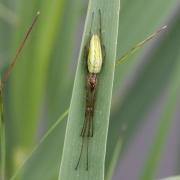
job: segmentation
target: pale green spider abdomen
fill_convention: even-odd
[[[101,71],[102,63],[102,52],[100,40],[99,36],[97,34],[93,34],[91,39],[90,42],[88,57],[88,71],[91,73],[99,73]]]

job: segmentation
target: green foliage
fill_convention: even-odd
[[[21,39],[37,10],[41,10],[41,15],[37,25],[34,30],[5,87],[5,92],[4,96],[7,146],[7,162],[6,166],[7,178],[32,180],[41,179],[46,180],[57,179],[61,163],[60,179],[95,179],[111,179],[117,163],[129,147],[134,135],[146,120],[146,115],[158,100],[162,92],[166,92],[163,109],[161,113],[152,145],[147,155],[147,160],[139,174],[142,180],[154,179],[165,145],[173,121],[173,117],[178,103],[179,81],[179,42],[180,30],[178,13],[173,14],[174,8],[178,4],[178,0],[153,0],[149,1],[139,0],[134,1],[128,0],[121,0],[121,11],[118,25],[118,6],[119,0],[108,1],[104,0],[90,0],[89,8],[86,13],[86,5],[83,0],[59,0],[45,1],[0,0],[0,60],[0,72],[2,73],[9,63]],[[81,140],[79,134],[83,124],[84,112],[85,90],[84,86],[85,74],[83,58],[83,48],[87,41],[92,11],[97,9],[102,7],[103,39],[106,50],[106,58],[99,81],[95,117],[95,135],[90,142],[89,156],[90,170],[86,173],[85,166],[85,152],[78,170],[74,170],[80,150]],[[122,64],[116,66],[108,139],[107,150],[106,144],[113,79],[116,48],[115,44],[117,39],[117,59],[123,55],[126,51],[155,31],[167,23],[168,29],[161,36],[141,50],[138,54]],[[76,71],[77,54],[79,54],[79,44],[81,40],[81,35],[77,33],[77,29],[85,19],[80,18],[85,15],[87,14],[77,70]],[[65,141],[64,152],[61,158],[65,134],[67,110],[72,96]],[[120,130],[124,124],[127,128],[121,137]],[[169,23],[167,19],[175,19]],[[127,82],[132,83],[127,88]],[[121,147],[123,151],[120,157]],[[106,163],[104,162],[106,152]],[[118,36],[116,31],[118,26]],[[72,93],[73,81],[74,88]]]

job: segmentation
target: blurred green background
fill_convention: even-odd
[[[178,111],[179,107],[180,77],[180,0],[153,0],[149,1],[141,0],[121,0],[121,9],[120,14],[117,59],[125,52],[135,44],[144,39],[150,34],[163,25],[168,24],[168,30],[149,43],[134,56],[130,58],[123,64],[116,66],[108,141],[106,161],[106,177],[111,177],[111,168],[116,171],[112,179],[132,180],[140,179],[147,180],[153,177],[161,178],[179,173],[179,147],[177,135],[178,128],[172,128],[180,125],[175,119],[179,119]],[[88,2],[81,0],[31,0],[0,0],[0,69],[1,73],[6,69],[34,15],[39,10],[41,14],[37,24],[32,33],[6,85],[5,96],[5,111],[7,146],[7,176],[9,180],[30,153],[34,146],[38,144],[42,136],[69,106],[82,34]],[[64,119],[48,137],[35,151],[20,171],[21,179],[57,179],[63,144],[66,121]],[[167,158],[172,160],[170,168],[168,165],[169,161],[165,161],[166,166],[159,162]],[[162,156],[171,141],[167,157]],[[118,145],[119,141],[123,141],[121,154]],[[169,134],[176,131],[175,135],[169,140]],[[118,166],[114,169],[116,162]],[[115,161],[111,160],[115,157]]]

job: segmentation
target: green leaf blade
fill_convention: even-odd
[[[80,55],[79,62],[74,85],[69,114],[65,138],[62,160],[60,170],[59,179],[64,179],[68,180],[72,179],[77,180],[75,179],[81,180],[92,179],[97,180],[104,179],[104,169],[106,148],[106,144],[108,129],[110,110],[112,91],[113,84],[115,63],[116,53],[116,47],[118,28],[118,17],[120,5],[120,1],[116,0],[110,1],[106,0],[104,1],[101,0],[97,1],[90,1],[84,35]],[[77,163],[80,151],[82,138],[81,140],[80,134],[84,119],[85,101],[85,73],[86,69],[85,64],[83,57],[84,47],[88,38],[89,32],[88,26],[90,27],[91,18],[93,12],[98,13],[99,8],[101,9],[102,17],[102,37],[106,52],[106,58],[102,68],[102,73],[99,75],[96,100],[94,118],[93,116],[94,128],[94,136],[89,141],[89,168],[86,172],[86,159],[83,152],[83,157],[77,170],[75,170],[76,163]],[[111,16],[109,16],[108,12],[111,12]]]

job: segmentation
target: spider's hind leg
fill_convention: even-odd
[[[90,119],[90,123],[89,132],[89,137],[93,137],[93,119],[94,118]]]
[[[102,53],[103,59],[105,59],[106,55],[105,46],[103,42],[102,33],[102,22],[101,18],[102,20],[101,10],[100,9],[98,10],[99,14],[99,33],[98,31],[101,43]]]

